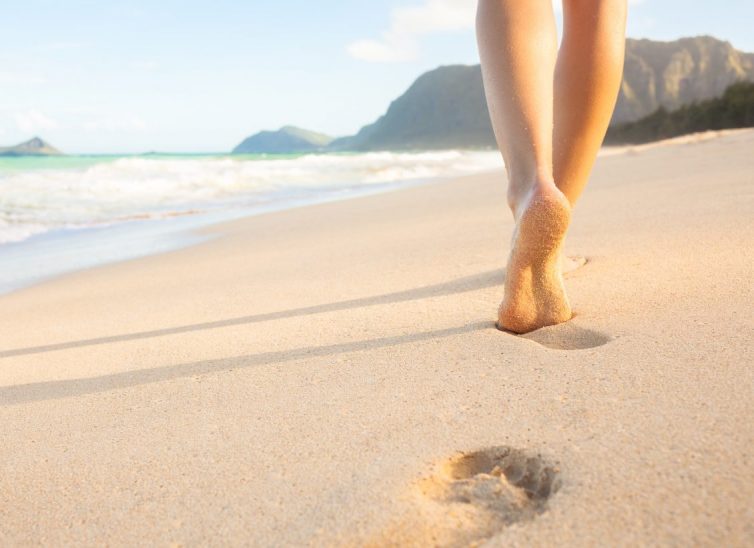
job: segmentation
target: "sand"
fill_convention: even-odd
[[[567,275],[566,285],[576,316],[571,322],[518,337],[494,329],[512,223],[505,206],[503,171],[379,195],[249,218],[212,228],[212,241],[178,251],[84,271],[0,297],[0,544],[217,545],[412,545],[485,543],[489,545],[753,545],[754,532],[754,131],[739,131],[704,140],[678,142],[600,158],[590,186],[576,209],[565,252],[589,258],[587,264]]]

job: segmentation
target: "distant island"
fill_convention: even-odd
[[[58,150],[37,136],[28,141],[9,147],[0,147],[0,156],[58,156],[63,154]]]
[[[280,153],[291,153],[312,152],[325,149],[333,141],[333,137],[292,126],[286,126],[276,131],[262,131],[246,139],[233,150],[232,154]]]
[[[404,94],[393,101],[383,116],[360,130],[356,135],[332,139],[317,133],[288,126],[276,132],[261,132],[247,139],[235,149],[234,153],[282,153],[324,151],[410,150],[460,148],[488,148],[496,145],[490,124],[479,65],[469,66],[456,65],[440,67],[421,75]],[[688,105],[721,97],[728,87],[737,82],[754,80],[754,54],[737,51],[730,43],[708,36],[700,36],[667,42],[627,39],[623,80],[611,125],[617,127],[635,122],[658,111],[669,112]],[[309,140],[306,135],[314,135],[322,138]]]

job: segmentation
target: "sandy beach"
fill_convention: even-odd
[[[754,312],[754,129],[636,149],[599,158],[589,189],[577,206],[565,251],[589,261],[565,278],[576,316],[568,323],[516,337],[494,329],[513,220],[506,208],[504,171],[243,219],[211,228],[211,240],[182,250],[82,271],[0,297],[0,545],[469,545],[667,545],[742,546],[754,544]]]

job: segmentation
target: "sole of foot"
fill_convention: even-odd
[[[514,232],[512,248],[506,271],[504,298],[498,312],[498,328],[518,334],[529,332],[545,326],[561,323],[570,319],[573,315],[563,286],[561,250],[571,218],[571,208],[567,198],[552,183],[536,185],[517,210],[518,216]]]

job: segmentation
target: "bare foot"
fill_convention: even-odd
[[[517,221],[513,237],[513,244],[506,271],[504,298],[498,313],[498,327],[516,333],[526,333],[542,327],[567,321],[573,315],[563,286],[561,256],[562,245],[571,219],[571,208],[567,199],[552,182],[537,184],[514,210]]]

